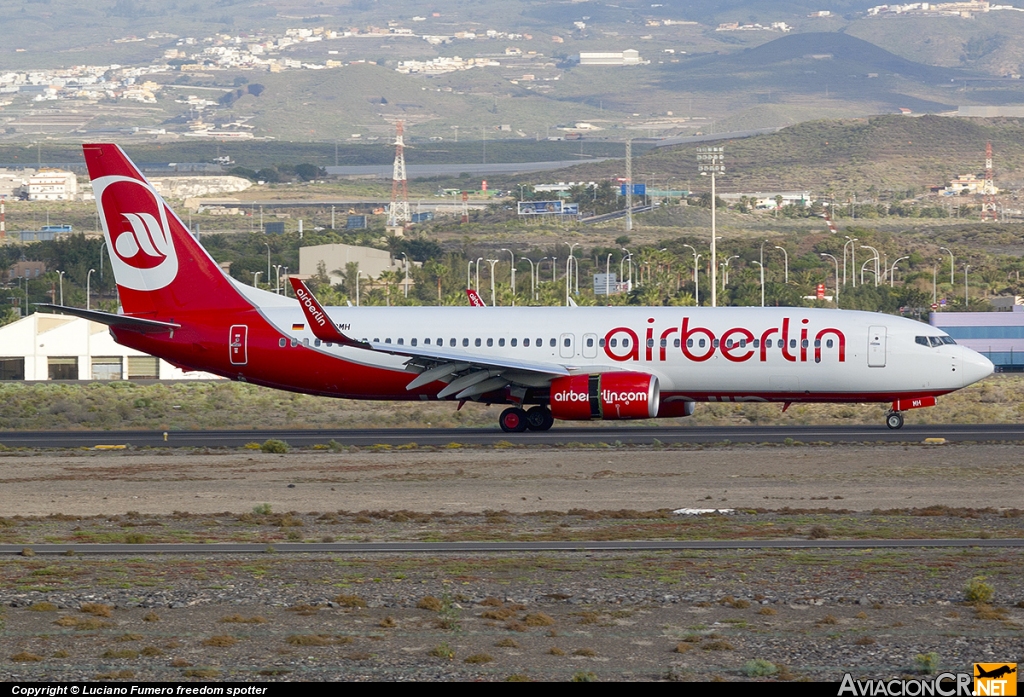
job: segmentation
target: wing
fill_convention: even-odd
[[[407,357],[406,368],[419,374],[406,386],[408,391],[436,382],[447,383],[437,394],[437,398],[472,399],[482,395],[509,387],[513,398],[524,396],[527,388],[546,388],[554,378],[571,374],[570,369],[564,365],[552,363],[514,360],[506,357],[480,356],[465,352],[447,351],[440,347],[402,346],[390,343],[357,341],[344,334],[301,280],[293,277],[290,281],[313,334],[321,340],[383,353]]]
[[[89,310],[47,303],[36,303],[37,307],[42,308],[63,314],[71,315],[117,328],[122,328],[144,333],[171,331],[182,326],[179,324],[93,310]]]

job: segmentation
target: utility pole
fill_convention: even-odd
[[[396,121],[396,138],[395,143],[396,151],[393,169],[393,184],[391,201],[388,213],[388,227],[398,227],[410,222],[411,217],[408,199],[406,168],[404,156],[404,121]]]
[[[984,197],[981,214],[982,222],[990,219],[994,221],[998,220],[997,208],[995,200],[995,196],[997,190],[994,184],[993,169],[993,155],[991,142],[987,142],[986,146],[985,173],[985,178],[983,191]]]
[[[711,179],[711,243],[710,247],[711,253],[711,307],[717,307],[717,291],[716,287],[717,279],[716,226],[716,174],[725,172],[724,161],[724,148],[720,146],[697,148],[698,169],[701,175],[710,175]]]
[[[625,185],[626,191],[626,230],[630,232],[633,228],[632,215],[632,172],[631,139],[627,138],[626,143],[626,181]]]

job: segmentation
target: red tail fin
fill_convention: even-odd
[[[469,305],[476,307],[486,307],[486,303],[482,299],[479,294],[476,290],[467,288],[466,291],[469,301]]]
[[[126,314],[172,316],[187,312],[209,310],[228,311],[246,309],[251,307],[238,293],[217,265],[119,147],[112,144],[85,144],[83,148],[122,305]]]

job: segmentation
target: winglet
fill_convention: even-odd
[[[362,342],[355,341],[342,333],[332,321],[326,311],[309,290],[303,281],[294,277],[289,278],[300,305],[314,335],[319,339],[323,341],[352,346],[365,346]]]
[[[467,288],[466,291],[469,300],[469,304],[474,307],[486,307],[486,303],[482,299],[477,291],[474,289]]]

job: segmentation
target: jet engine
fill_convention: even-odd
[[[660,400],[660,391],[657,377],[649,374],[632,372],[613,372],[594,375],[575,375],[557,378],[552,381],[550,389],[550,405],[553,418],[564,420],[586,420],[597,419],[612,420],[653,418],[658,415]]]

